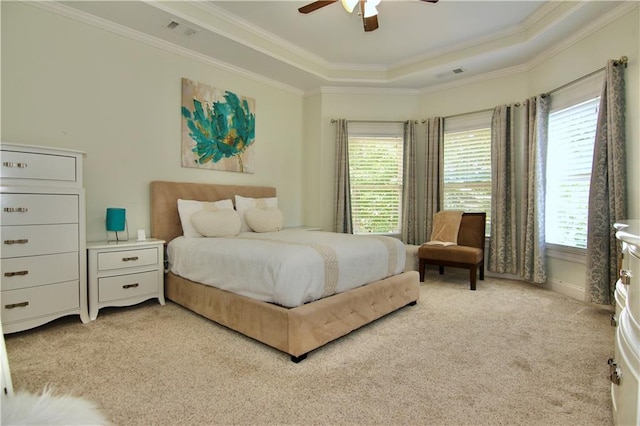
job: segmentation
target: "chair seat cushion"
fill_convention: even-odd
[[[463,263],[476,264],[482,260],[483,256],[482,250],[474,247],[454,245],[450,246],[431,245],[423,244],[418,250],[418,258],[423,259],[437,261],[443,261]]]

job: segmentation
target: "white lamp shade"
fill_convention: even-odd
[[[344,8],[347,12],[352,13],[359,0],[341,0],[341,2]]]

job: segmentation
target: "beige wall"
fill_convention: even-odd
[[[604,66],[608,59],[617,59],[624,54],[630,58],[626,74],[627,94],[627,136],[629,211],[630,217],[640,217],[640,168],[634,165],[640,161],[639,120],[639,83],[638,50],[639,46],[638,24],[640,11],[637,7],[625,15],[617,18],[600,30],[556,54],[541,58],[536,64],[519,72],[501,72],[479,81],[413,95],[397,96],[374,94],[331,93],[318,95],[322,99],[313,101],[322,103],[321,112],[314,118],[321,121],[320,127],[324,156],[318,159],[322,165],[314,170],[314,179],[326,183],[322,193],[314,193],[313,199],[307,199],[307,205],[316,207],[315,212],[321,212],[321,222],[313,222],[329,230],[333,219],[334,127],[330,123],[331,118],[395,120],[419,119],[436,116],[447,116],[493,108],[499,104],[517,102],[534,95],[552,90]],[[578,299],[583,297],[585,273],[585,265],[581,263],[578,256],[569,255],[562,258],[550,257],[548,263],[550,280],[547,286]],[[418,158],[424,158],[424,126],[420,124],[419,131]],[[424,176],[424,167],[419,163],[418,176]],[[422,180],[419,184],[419,193],[421,199],[424,188]],[[313,126],[317,129],[317,122],[309,117]],[[517,171],[522,170],[522,165],[517,165]]]
[[[308,96],[250,76],[201,62],[69,19],[22,2],[1,2],[2,82],[1,87],[1,136],[3,141],[76,149],[86,151],[85,184],[87,195],[87,236],[91,240],[104,238],[104,212],[107,206],[127,207],[130,229],[149,229],[148,183],[155,179],[217,183],[273,185],[277,188],[287,225],[314,225],[330,231],[333,226],[334,168],[334,118],[357,120],[419,120],[436,115],[447,116],[490,108],[502,103],[511,103],[554,88],[604,66],[607,59],[629,56],[627,73],[628,101],[629,211],[632,217],[640,217],[640,169],[631,163],[640,161],[640,84],[638,31],[640,16],[638,8],[554,56],[546,57],[527,69],[498,73],[484,80],[426,92],[328,89]],[[248,174],[191,169],[180,167],[180,84],[182,76],[256,99],[257,114],[255,174]],[[577,293],[583,287],[584,265],[550,258],[551,283]],[[423,125],[419,124],[418,157],[424,156]],[[420,166],[417,176],[423,176],[425,170]]]
[[[149,234],[149,182],[154,179],[234,184],[254,184],[276,186],[287,225],[301,225],[303,206],[302,121],[303,100],[301,95],[138,42],[49,12],[23,2],[2,2],[2,114],[1,133],[2,141],[76,149],[86,152],[85,183],[87,206],[87,235],[89,240],[105,239],[104,218],[106,206],[126,207],[130,230],[145,229]],[[180,109],[182,76],[256,99],[255,173],[251,174],[182,168],[180,156]]]

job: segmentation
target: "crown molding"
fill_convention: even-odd
[[[640,2],[632,0],[626,0],[624,3],[599,18],[546,51],[535,57],[526,63],[527,71],[532,69],[549,59],[559,54],[580,41],[595,33],[604,27],[639,7]]]
[[[107,20],[78,10],[64,5],[54,1],[26,1],[22,0],[24,3],[73,20],[110,32],[186,58],[194,60],[246,78],[260,82],[272,87],[300,96],[304,94],[303,90],[282,83],[265,77],[261,75],[210,57],[175,44]]]
[[[183,57],[197,61],[247,78],[295,95],[307,97],[319,94],[344,94],[397,95],[412,96],[440,91],[528,71],[592,34],[638,7],[640,3],[633,0],[628,0],[554,46],[525,63],[500,70],[433,85],[419,89],[404,89],[340,86],[322,86],[317,89],[307,91],[270,79],[259,74],[204,55],[183,47],[78,10],[54,1],[22,1],[26,4],[93,26]],[[257,45],[248,46],[329,82],[349,83],[382,84],[388,83],[392,80],[387,73],[387,67],[377,65],[371,66],[358,66],[347,64],[331,64],[304,50],[263,30],[253,28],[244,21],[207,2],[189,1],[183,3],[217,15],[233,26],[241,25],[246,33],[249,27],[253,36],[278,44],[325,70],[321,73],[314,67],[301,68],[297,63],[281,56],[274,56],[270,50]],[[552,2],[537,11],[520,25],[470,44],[466,48],[480,47],[506,36],[524,36],[525,42],[537,37],[550,25],[555,25],[561,18],[575,9],[583,6],[585,2],[561,7],[562,2]],[[187,21],[246,45],[246,40],[229,32],[216,28],[201,20],[194,21],[193,17],[175,9],[167,7],[162,1],[146,1],[156,7],[161,4],[161,9]],[[353,72],[350,77],[330,76],[328,70]],[[454,53],[460,50],[462,44],[445,50]],[[444,50],[434,57],[432,52],[429,60],[432,61],[445,54]],[[395,79],[412,74],[408,72]],[[414,61],[411,65],[420,65]],[[359,73],[366,75],[355,76]]]
[[[490,72],[468,77],[462,77],[456,80],[428,86],[414,91],[420,95],[428,94],[490,80],[511,76],[530,71],[545,61],[559,54],[565,50],[640,6],[640,2],[632,0],[626,0],[624,3],[607,13],[556,45],[533,58],[526,63]],[[326,93],[339,94],[372,94],[371,89],[355,87],[338,87],[324,86],[317,90],[305,92],[305,96],[309,96]],[[538,16],[533,16],[527,27],[531,28],[548,14],[549,10],[540,12]],[[384,94],[409,94],[413,92],[402,89],[390,89]]]
[[[307,92],[310,94],[319,94],[364,95],[400,96],[416,96],[420,94],[420,90],[414,89],[379,88],[373,87],[349,87],[327,86],[322,86],[317,91]]]

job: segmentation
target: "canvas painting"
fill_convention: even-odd
[[[249,173],[254,173],[253,164],[255,137],[255,100],[184,78],[182,78],[182,105],[181,109],[182,125],[182,167],[189,167]]]

